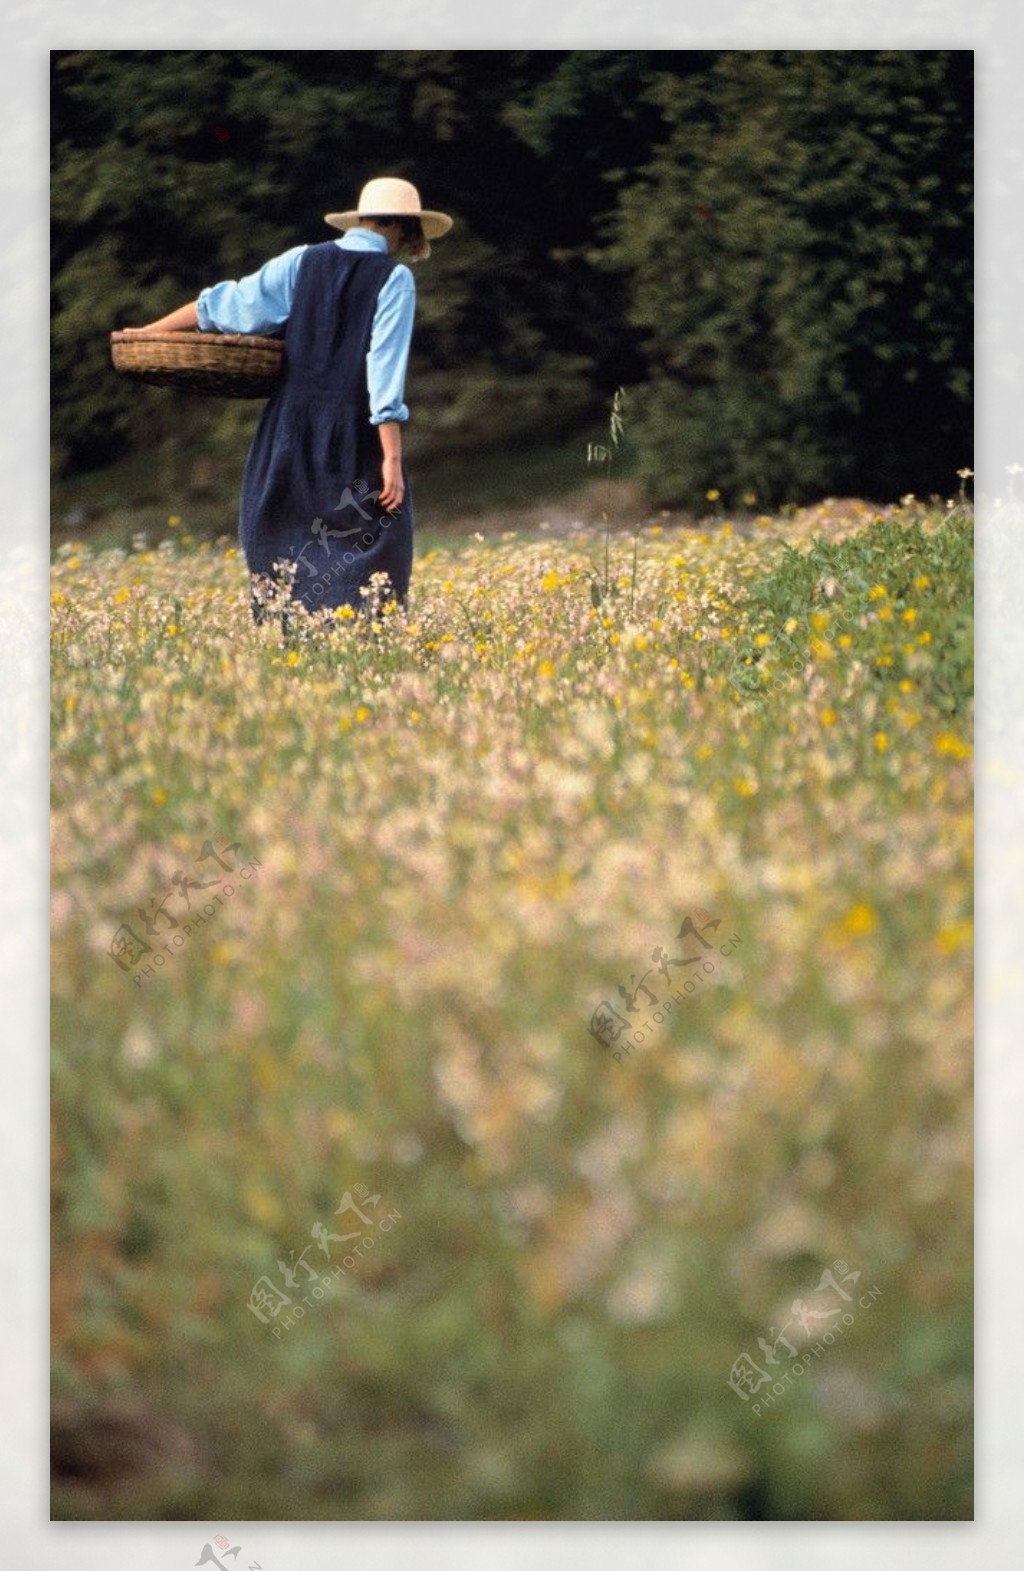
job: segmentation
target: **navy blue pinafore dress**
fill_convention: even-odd
[[[296,564],[291,596],[312,612],[348,605],[364,611],[367,598],[358,593],[375,572],[389,575],[382,599],[394,598],[405,605],[413,559],[413,511],[408,479],[403,466],[405,493],[401,507],[391,514],[377,504],[382,482],[381,449],[377,426],[371,425],[366,363],[378,293],[398,260],[378,251],[356,251],[329,241],[310,246],[302,257],[285,332],[283,373],[265,408],[247,456],[242,483],[239,536],[253,581],[249,603],[256,623],[266,615],[257,580],[281,581],[280,562]]]

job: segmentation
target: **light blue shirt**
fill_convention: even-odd
[[[198,296],[197,317],[200,330],[230,333],[269,333],[282,327],[290,315],[300,260],[308,246],[299,245],[266,262],[258,271],[237,281],[228,280],[203,289]],[[370,422],[375,425],[388,421],[407,421],[410,413],[403,399],[415,310],[415,284],[410,268],[401,262],[391,271],[378,294],[367,359],[367,380],[371,410]],[[387,251],[387,239],[375,231],[355,226],[334,242],[344,249]]]

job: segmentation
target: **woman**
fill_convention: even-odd
[[[284,369],[260,419],[244,468],[239,532],[251,578],[250,604],[254,621],[261,622],[270,587],[293,577],[290,596],[312,612],[349,605],[360,610],[372,574],[386,573],[388,593],[404,607],[412,568],[413,510],[402,454],[401,424],[409,418],[403,390],[415,310],[415,287],[411,271],[398,258],[417,261],[430,255],[429,241],[450,231],[454,220],[444,213],[422,210],[417,188],[405,180],[386,177],[370,180],[360,193],[357,210],[324,215],[327,223],[345,232],[341,239],[293,247],[239,282],[227,281],[202,290],[196,300],[134,332],[140,335],[194,328],[217,332],[269,334],[284,328]]]

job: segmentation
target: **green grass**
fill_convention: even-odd
[[[175,515],[197,540],[236,539],[239,490],[250,428],[256,418],[240,413],[237,436],[221,452],[209,453],[188,441],[130,455],[108,468],[55,480],[50,491],[53,546],[72,540],[87,542],[94,550],[130,549],[133,536],[142,532],[152,544],[166,535],[168,518]],[[569,442],[561,432],[557,441],[510,444],[475,452],[407,459],[420,539],[427,541],[451,528],[453,521],[503,511],[528,509],[541,501],[573,496],[585,477],[586,430]]]

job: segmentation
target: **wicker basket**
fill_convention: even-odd
[[[194,331],[164,332],[142,338],[118,330],[110,334],[112,363],[117,371],[145,382],[208,395],[242,398],[267,397],[273,391],[283,366],[284,338],[269,338],[246,334],[234,335]]]

